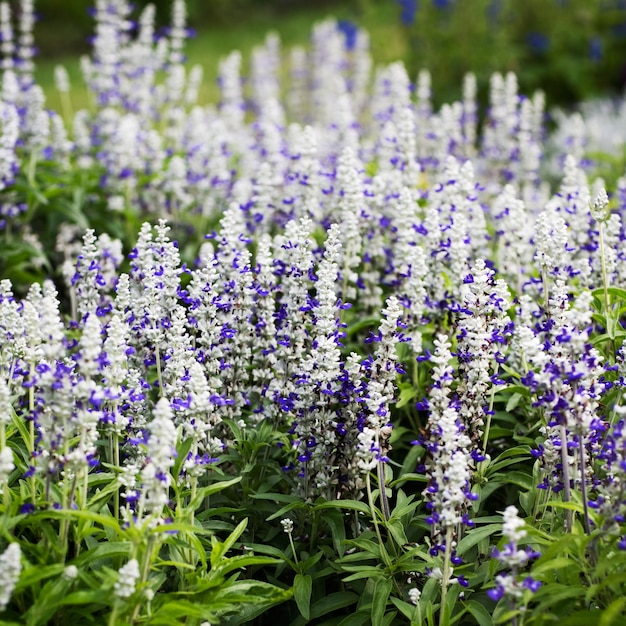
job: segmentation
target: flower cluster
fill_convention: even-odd
[[[115,611],[157,592],[157,578],[149,572],[171,516],[177,534],[163,568],[197,550],[196,528],[227,528],[255,490],[305,511],[335,507],[324,521],[340,545],[343,500],[361,500],[367,489],[369,508],[353,502],[355,535],[370,508],[382,556],[403,559],[417,545],[406,593],[418,616],[433,596],[416,585],[427,573],[440,584],[441,624],[446,621],[452,583],[474,592],[477,577],[459,575],[476,518],[494,515],[493,488],[504,498],[503,468],[516,464],[517,478],[506,483],[506,502],[582,501],[582,513],[554,511],[559,530],[572,533],[576,514],[597,540],[626,547],[625,445],[622,394],[626,376],[622,315],[626,285],[626,175],[615,182],[591,181],[583,147],[590,130],[581,115],[571,120],[567,139],[554,137],[560,180],[553,191],[541,178],[546,146],[542,95],[522,96],[514,74],[492,76],[485,117],[479,112],[476,75],[465,76],[461,101],[434,107],[429,72],[421,71],[414,87],[402,62],[373,69],[367,34],[327,20],[314,27],[310,50],[293,49],[285,73],[279,36],[269,35],[246,65],[237,51],[222,59],[219,69],[220,101],[216,107],[197,106],[201,71],[185,68],[186,9],[182,0],[174,1],[171,28],[156,35],[154,6],[146,7],[135,24],[127,0],[97,0],[93,51],[82,67],[94,107],[62,116],[46,110],[43,92],[33,81],[32,1],[24,0],[15,34],[8,4],[0,2],[0,43],[3,76],[0,103],[0,235],[18,282],[0,279],[0,514],[21,494],[21,513],[54,516],[66,558],[70,540],[91,556],[91,540],[69,531],[74,508],[114,518],[106,528],[135,542],[110,575]],[[526,531],[514,505],[504,510],[503,541],[493,555],[501,569],[487,595],[492,601],[527,602],[540,583],[522,573],[536,553],[525,547]],[[12,542],[0,557],[0,611],[9,606],[21,569],[20,543]],[[234,475],[233,491],[215,511],[200,510],[220,474]],[[416,479],[426,482],[420,498],[387,496],[393,486]],[[79,586],[86,580],[69,564],[57,582]],[[293,520],[282,519],[297,563]],[[376,472],[381,512],[375,510],[370,473]],[[56,71],[60,94],[69,93],[66,71]],[[405,19],[412,18],[418,4],[404,1]],[[216,539],[211,559],[222,559]],[[398,550],[386,552],[383,536]],[[524,495],[517,487],[535,481]]]
[[[4,610],[9,602],[14,588],[19,578],[22,569],[21,560],[21,551],[19,542],[11,542],[0,556],[0,611]]]
[[[435,341],[435,352],[430,359],[434,364],[432,389],[428,403],[429,413],[429,435],[423,442],[428,454],[425,469],[428,479],[428,485],[424,492],[428,514],[426,520],[432,527],[432,542],[431,553],[434,557],[441,553],[450,554],[456,542],[454,538],[457,528],[463,524],[472,524],[467,513],[474,496],[471,491],[471,482],[474,464],[472,453],[472,442],[467,432],[467,428],[460,416],[458,403],[453,399],[451,386],[454,379],[454,369],[450,364],[452,357],[450,350],[451,345],[446,335],[439,335]]]
[[[497,575],[495,581],[497,587],[489,589],[487,593],[490,598],[497,601],[505,597],[515,602],[521,598],[526,590],[535,593],[542,584],[529,576],[525,576],[521,579],[520,572],[529,561],[540,555],[531,548],[521,549],[518,544],[527,534],[524,521],[518,517],[518,509],[514,506],[508,506],[503,513],[503,526],[502,530],[505,543],[501,549],[494,549],[492,557],[501,563],[508,571]]]

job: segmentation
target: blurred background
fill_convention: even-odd
[[[476,72],[482,99],[486,97],[486,86],[491,72],[512,70],[517,72],[522,93],[529,93],[539,88],[546,92],[548,104],[566,106],[589,98],[623,93],[626,82],[626,0],[188,0],[188,24],[194,33],[186,48],[190,63],[203,65],[205,73],[205,86],[202,96],[207,102],[216,98],[215,82],[219,58],[234,49],[240,49],[246,59],[253,46],[259,44],[270,30],[278,33],[285,48],[306,44],[313,23],[331,15],[337,18],[349,44],[352,31],[357,26],[369,30],[374,62],[384,63],[403,58],[412,77],[422,68],[431,70],[434,101],[438,104],[460,98],[462,76],[468,71]],[[67,66],[75,87],[80,83],[79,54],[88,53],[93,24],[87,0],[35,0],[38,19],[35,34],[38,49],[38,79],[50,94],[54,64],[61,62]],[[167,29],[171,5],[170,0],[155,0],[160,29]],[[136,0],[135,17],[147,2]]]

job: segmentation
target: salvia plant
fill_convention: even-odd
[[[357,31],[350,40],[332,19],[314,26],[310,46],[284,55],[276,34],[258,45],[245,77],[237,51],[219,61],[221,100],[214,106],[198,105],[199,70],[185,66],[186,16],[183,0],[173,2],[171,29],[156,37],[151,6],[135,19],[126,0],[97,0],[92,54],[82,60],[92,106],[72,113],[70,85],[62,67],[55,73],[67,110],[52,112],[33,76],[33,4],[24,0],[16,13],[0,2],[2,69],[0,126],[0,620],[4,624],[177,624],[458,625],[622,624],[626,614],[626,471],[625,402],[626,174],[599,178],[602,163],[587,150],[599,137],[583,111],[550,134],[544,124],[544,97],[520,95],[515,75],[493,74],[486,111],[478,106],[476,79],[466,76],[460,101],[434,108],[426,69],[412,81],[401,62],[373,69],[366,32]]]

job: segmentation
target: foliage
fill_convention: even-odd
[[[626,614],[626,435],[624,417],[626,277],[625,261],[626,163],[618,110],[594,103],[547,135],[542,95],[522,96],[514,75],[491,75],[487,108],[479,108],[475,75],[463,77],[463,99],[436,109],[423,71],[414,90],[401,62],[372,71],[367,35],[333,19],[315,25],[309,51],[286,62],[272,34],[256,49],[246,77],[236,52],[220,63],[220,100],[215,107],[198,106],[199,78],[184,62],[185,15],[178,0],[167,36],[153,40],[154,15],[143,13],[138,34],[127,19],[129,6],[120,0],[99,13],[93,53],[84,67],[91,105],[75,113],[62,83],[63,116],[46,108],[28,63],[32,48],[23,16],[13,50],[2,13],[4,72],[0,117],[0,470],[0,620],[6,624],[166,624],[465,625],[621,624]],[[463,16],[461,2],[419,8],[451,31]],[[550,62],[536,84],[550,78]]]
[[[419,2],[399,0],[401,6],[400,17],[405,25],[410,50],[408,64],[414,73],[425,66],[433,73],[436,94],[445,102],[455,97],[454,88],[468,70],[476,73],[480,83],[485,84],[494,71],[515,70],[525,93],[543,88],[555,104],[571,104],[608,91],[619,92],[624,86],[626,68],[622,64],[626,42],[626,7],[619,1],[596,2],[592,3],[581,0],[531,0],[523,3],[506,0],[481,0],[469,3],[455,0],[438,0]]]

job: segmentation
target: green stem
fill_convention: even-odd
[[[66,511],[70,510],[72,506],[76,489],[77,479],[76,473],[74,474],[69,491],[66,484],[67,482],[67,474],[64,475],[63,482],[63,496],[62,509]],[[68,550],[69,518],[65,517],[61,522],[60,535],[60,542],[62,554],[66,555]]]
[[[293,541],[292,534],[293,533],[289,532],[288,535],[289,540],[293,555],[296,566],[299,566],[299,562],[298,557],[296,551],[295,545]]]
[[[196,496],[197,492],[197,482],[198,480],[196,476],[192,476],[190,480],[190,490],[189,503],[191,504],[194,500]],[[190,506],[189,517],[189,524],[193,527],[195,523],[195,509]],[[195,564],[196,561],[193,548],[190,547],[187,557],[188,562]]]
[[[115,599],[113,609],[109,615],[108,626],[116,626],[117,624],[117,617],[119,600]]]
[[[156,361],[157,377],[159,385],[159,389],[160,397],[164,397],[164,391],[160,359],[160,353],[158,344],[155,344],[155,357]]]
[[[608,283],[606,265],[604,239],[604,224],[601,220],[599,223],[599,248],[601,263],[601,271],[603,288],[604,310],[607,327],[607,334],[609,331],[609,315],[610,313],[609,304]],[[611,355],[614,359],[616,352],[614,339],[611,338],[609,342],[611,350]]]
[[[377,471],[379,490],[380,494],[381,508],[386,521],[390,520],[390,508],[389,503],[386,492],[385,471],[385,467],[383,462],[379,461],[377,465]]]
[[[4,510],[5,514],[8,514],[10,502],[9,484],[7,479],[3,487],[3,498]],[[6,427],[3,421],[0,425],[0,453],[6,446],[6,434],[5,429]]]
[[[416,626],[422,626],[423,623],[421,611],[421,607],[420,600],[418,600],[414,610],[413,617],[416,617],[416,619],[411,619],[411,626],[415,625]]]
[[[117,472],[120,468],[120,458],[119,441],[119,437],[117,433],[114,434],[113,442],[114,464]],[[114,491],[114,518],[117,522],[119,520],[120,506],[120,501],[119,488]]]
[[[28,164],[27,173],[27,180],[30,188],[35,188],[35,176],[37,161],[37,151],[33,150],[30,156]]]
[[[565,426],[561,424],[560,428],[562,469],[564,488],[564,496],[566,502],[571,502],[571,494],[568,456],[567,449],[567,432]],[[566,528],[568,533],[571,533],[572,529],[572,512],[570,509],[566,509]]]
[[[613,428],[618,417],[618,414],[615,407],[620,407],[622,403],[622,389],[620,388],[618,392],[616,401],[611,412],[611,416],[609,422],[610,427]]]
[[[585,470],[586,461],[585,454],[584,443],[582,435],[579,435],[580,466],[581,480],[581,492],[583,501],[584,523],[585,531],[587,535],[591,535],[591,527],[589,517],[589,512],[587,498],[587,492]]]
[[[548,312],[549,306],[549,292],[548,281],[547,266],[543,265],[541,270],[542,276],[542,280],[544,292],[544,298],[546,313]]]
[[[377,519],[377,515],[372,494],[370,474],[369,471],[366,475],[366,488],[370,510],[375,531],[384,561],[386,566],[390,566],[391,564],[386,550],[384,546]]]
[[[73,110],[70,93],[66,91],[67,92],[60,92],[60,96],[61,104],[62,115],[68,125],[72,124],[73,118]]]
[[[34,388],[32,384],[29,388],[29,414],[31,417],[29,425],[29,433],[30,437],[29,448],[29,459],[34,459],[35,441],[35,433],[34,410]],[[36,485],[35,476],[32,472],[30,479],[32,504],[36,504],[36,495],[35,497]],[[30,376],[31,382],[33,378],[34,364],[31,363],[30,370]]]
[[[310,544],[310,552],[313,553],[317,544],[318,522],[318,516],[314,510],[313,512],[313,517],[311,526],[310,539],[309,546]]]
[[[489,434],[492,418],[493,407],[495,394],[495,384],[492,384],[490,398],[487,422],[484,435],[483,444],[483,455],[486,455]]]
[[[450,525],[446,530],[444,560],[442,574],[441,602],[439,618],[439,626],[445,626],[448,622],[448,618],[446,610],[446,605],[447,591],[451,574],[451,555],[452,533],[452,528]]]
[[[603,291],[605,310],[605,314],[608,315],[609,304],[608,285],[606,267],[606,263],[604,245],[604,227],[603,222],[599,222],[599,246],[601,261],[601,270],[603,287]]]
[[[147,581],[150,569],[154,547],[154,538],[152,535],[147,538],[147,544],[141,569],[141,574],[138,586],[139,588]],[[134,623],[138,616],[141,608],[141,600],[138,600],[133,610],[131,620],[131,624]]]

